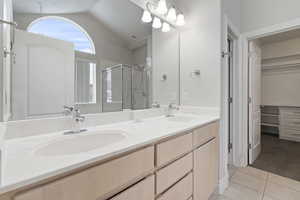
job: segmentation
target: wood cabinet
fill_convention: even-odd
[[[81,171],[70,175],[45,182],[32,189],[7,195],[7,200],[108,200],[194,200],[208,200],[210,196],[214,191],[218,183],[219,142],[218,131],[219,127],[218,123],[212,123],[196,129],[189,133],[158,142],[153,145],[129,154]],[[4,199],[0,196],[0,200]]]
[[[154,147],[149,147],[144,149],[114,160],[92,168],[85,170],[81,172],[56,181],[20,194],[15,197],[14,200],[84,200],[95,200],[98,198],[106,195],[113,191],[123,187],[132,182],[136,181],[137,178],[144,176],[152,170],[154,169]]]
[[[217,186],[218,182],[218,149],[217,138],[215,138],[205,143],[205,144],[194,151],[194,199],[201,200],[205,200],[209,199],[209,198],[214,191]]]
[[[280,112],[279,135],[280,139],[281,139],[300,142],[300,108],[292,107],[281,107],[279,108]]]

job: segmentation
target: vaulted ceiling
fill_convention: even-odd
[[[20,13],[30,13],[41,14],[39,13],[48,14],[71,13],[82,12],[86,12],[99,0],[13,0],[14,11]]]
[[[146,38],[151,34],[151,26],[141,23],[140,18],[142,14],[142,9],[137,6],[130,1],[132,0],[13,0],[14,12],[19,13],[42,14],[63,14],[74,13],[87,12],[91,14],[102,23],[103,23],[111,30],[128,43],[128,48],[132,49],[139,46],[144,43]]]

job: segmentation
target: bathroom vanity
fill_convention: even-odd
[[[159,121],[172,129],[172,133],[159,134],[157,133],[164,131],[152,126],[153,135],[148,136],[144,138],[142,143],[141,137],[132,148],[125,148],[119,149],[118,153],[110,154],[104,157],[102,156],[80,165],[75,163],[72,168],[67,168],[63,171],[58,171],[42,178],[28,179],[27,184],[23,181],[21,185],[16,184],[8,189],[2,188],[2,196],[0,195],[1,200],[96,200],[155,200],[171,200],[208,199],[218,185],[219,139],[219,125],[218,118],[216,117],[205,120],[189,122],[184,126],[181,125],[183,119],[189,119],[184,116],[174,117],[172,123],[166,117],[153,119],[137,125],[135,124],[136,131],[142,127],[149,128],[151,124]],[[133,135],[127,134],[128,143]],[[132,128],[132,124],[130,125],[126,124],[125,126]],[[49,151],[48,154],[43,156],[50,156]],[[149,129],[144,131],[148,133]]]

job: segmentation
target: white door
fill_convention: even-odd
[[[228,60],[228,112],[229,116],[228,117],[229,122],[228,129],[228,162],[229,164],[233,164],[233,124],[234,126],[233,119],[234,121],[233,114],[233,70],[233,58],[234,60],[233,48],[234,42],[233,37],[230,36],[230,33],[228,36],[227,42],[228,40],[228,53],[229,51]]]
[[[61,115],[63,110],[63,105],[74,105],[74,80],[75,76],[74,71],[74,64],[75,60],[74,55],[74,47],[72,43],[43,36],[18,30],[16,32],[16,39],[14,47],[16,58],[12,71],[12,119],[15,120],[28,119]]]
[[[261,103],[261,49],[258,43],[251,41],[249,44],[249,148],[249,163],[252,164],[256,160],[259,155],[261,151],[261,113],[260,109]]]

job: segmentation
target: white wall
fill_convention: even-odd
[[[147,52],[147,45],[143,45],[143,46],[137,48],[133,50],[133,64],[141,65],[145,65],[146,64]]]
[[[283,41],[267,44],[262,46],[262,50],[263,64],[268,65],[277,65],[271,69],[273,70],[267,70],[263,71],[262,76],[262,105],[288,106],[300,106],[300,44],[300,38],[296,38]]]
[[[243,0],[223,0],[222,2],[223,12],[228,18],[235,26],[236,27],[240,30],[241,28],[241,1]]]
[[[171,103],[175,103],[179,104],[179,58],[179,32],[173,29],[167,33],[162,33],[161,30],[153,30],[152,36],[152,51],[153,59],[152,57],[153,69],[153,101],[165,105]],[[164,75],[166,76],[166,80],[162,80]]]
[[[273,73],[263,74],[262,79],[262,103],[263,105],[286,106],[295,106],[300,107],[300,93],[299,95],[300,87],[300,70],[297,70],[297,71]]]
[[[178,0],[177,2],[178,6],[182,9],[186,16],[187,23],[181,31],[180,44],[181,96],[181,101],[183,105],[189,105],[209,107],[220,107],[221,91],[220,87],[221,73],[221,0]],[[201,74],[199,77],[191,75],[194,70],[200,70]]]
[[[300,11],[299,13],[300,1],[298,0],[242,0],[241,7],[241,22],[242,32],[246,32],[254,30],[268,26],[285,22],[296,18],[300,18]]]

